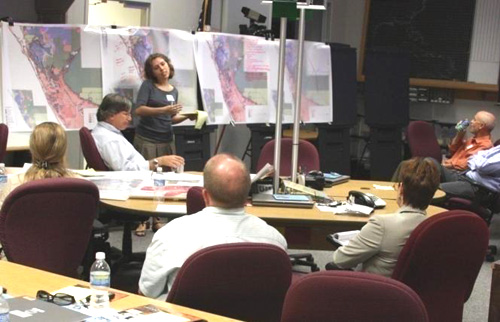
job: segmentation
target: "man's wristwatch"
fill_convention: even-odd
[[[156,158],[152,160],[154,169],[155,170],[158,168],[159,164],[158,158],[157,160]]]

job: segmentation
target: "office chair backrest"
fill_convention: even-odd
[[[99,193],[97,187],[90,181],[74,178],[56,178],[52,179],[41,179],[25,183],[13,190],[5,200],[0,211],[0,241],[3,246],[8,260],[17,263],[68,276],[77,277],[77,269],[83,258],[91,235],[93,220],[96,216],[99,199]]]
[[[462,321],[463,307],[471,293],[477,276],[485,257],[488,245],[489,233],[487,226],[484,221],[475,214],[462,210],[454,210],[441,213],[426,219],[413,231],[402,250],[399,256],[392,278],[400,281],[411,287],[422,299],[426,307],[430,321]]]
[[[167,302],[247,321],[279,321],[284,298],[291,281],[292,268],[288,255],[280,248],[273,245],[258,243],[234,243],[208,247],[198,251],[187,259],[179,270],[172,287],[168,294]]]
[[[422,121],[413,121],[409,123],[407,131],[408,137],[408,142],[412,158],[413,157],[431,157],[435,159],[440,163],[442,158],[441,150],[437,140],[434,127],[429,123]]]
[[[9,131],[8,126],[5,124],[1,123],[0,126],[0,162],[3,162],[6,154]]]
[[[204,209],[206,206],[202,193],[203,189],[202,187],[192,187],[188,190],[186,198],[186,203],[187,215],[193,214],[198,212]]]
[[[298,165],[302,170],[304,172],[308,172],[314,170],[320,170],[320,165],[319,154],[315,146],[311,143],[305,140],[299,140],[299,146]],[[292,145],[293,141],[291,138],[283,138],[281,142],[281,152],[280,175],[285,176],[290,176],[291,174]],[[257,164],[257,171],[263,168],[266,163],[274,164],[274,152],[275,140],[273,139],[265,144],[262,149]]]
[[[110,170],[103,161],[95,143],[95,141],[89,129],[83,126],[79,131],[80,141],[83,154],[86,160],[89,167],[97,171],[108,171]]]
[[[323,271],[309,274],[292,284],[286,295],[281,320],[283,322],[322,321],[340,321],[359,322],[372,321],[397,322],[401,321],[410,322],[423,322],[428,321],[426,310],[424,305],[416,293],[403,283],[381,276],[362,272],[340,271]]]

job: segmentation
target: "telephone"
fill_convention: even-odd
[[[377,209],[383,208],[386,206],[386,202],[382,199],[370,193],[363,192],[357,191],[351,190],[353,191],[349,191],[348,197],[347,199],[353,203],[363,205]]]

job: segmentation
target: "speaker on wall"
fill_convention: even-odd
[[[410,66],[410,57],[408,52],[397,49],[387,49],[376,49],[368,51],[365,58],[365,111],[366,123],[371,126],[403,126],[407,125],[409,117],[409,88]]]
[[[356,76],[357,72],[356,67],[356,49],[344,44],[330,43],[331,53],[332,79],[332,91],[333,119],[332,124],[337,125],[352,125],[356,123],[357,110],[356,101],[357,81]]]

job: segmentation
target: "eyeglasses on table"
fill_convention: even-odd
[[[75,298],[71,295],[63,293],[57,293],[53,295],[43,290],[39,290],[36,295],[36,299],[40,300],[53,303],[57,305],[63,306],[72,304],[76,303],[76,302]]]

